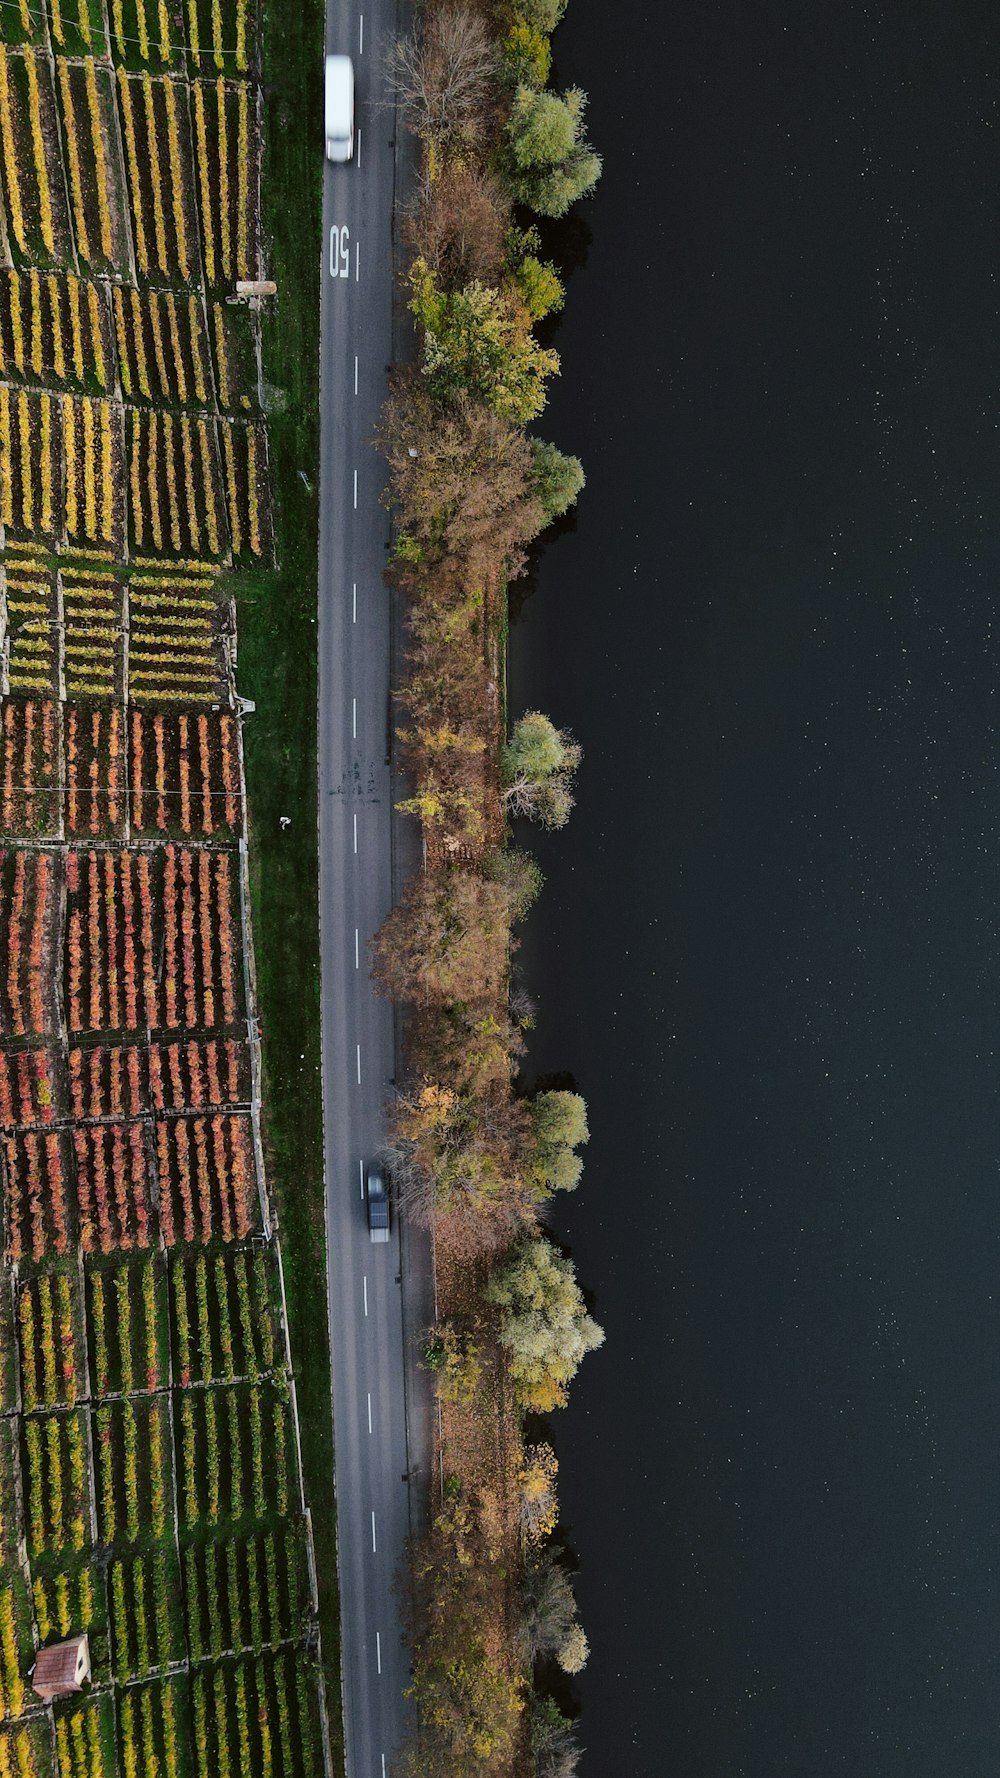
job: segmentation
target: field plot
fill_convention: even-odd
[[[246,1043],[228,1037],[223,1041],[198,1042],[190,1039],[182,1043],[152,1044],[149,1050],[150,1093],[153,1106],[157,1111],[245,1104],[249,1093],[249,1055]]]
[[[122,1682],[167,1668],[185,1653],[179,1565],[175,1549],[170,1547],[145,1555],[114,1561],[109,1572],[112,1638],[112,1664],[116,1677]]]
[[[61,687],[61,667],[59,589],[54,572],[44,562],[20,557],[10,559],[5,572],[6,649],[8,682],[12,692],[58,695]],[[4,391],[0,388],[0,437],[2,441],[3,401]],[[50,700],[41,696],[39,706],[53,708]],[[0,503],[6,488],[0,491]]]
[[[241,1114],[220,1114],[207,1117],[157,1119],[156,1145],[161,1233],[167,1245],[242,1240],[259,1227],[250,1120]]]
[[[68,1020],[70,1031],[135,1030],[143,1026],[193,1029],[235,1025],[244,1015],[243,982],[233,866],[228,852],[170,846],[159,850],[70,852],[67,867],[67,973]]]
[[[256,0],[185,0],[185,14],[188,33],[189,54],[194,72],[208,73],[245,74],[257,63],[258,20]]]
[[[48,0],[49,24],[53,47],[70,55],[84,57],[105,57],[108,53],[100,0]]]
[[[57,853],[48,851],[0,850],[0,1037],[44,1036],[58,1029],[58,1008],[55,996],[54,968],[58,944],[59,898],[62,861]]]
[[[112,574],[67,567],[60,572],[64,629],[64,681],[67,696],[71,698],[122,698],[124,685],[123,626],[123,584]]]
[[[222,420],[219,424],[225,475],[226,499],[232,548],[234,555],[247,552],[259,558],[271,549],[270,504],[268,491],[266,434],[261,424]]]
[[[198,1670],[192,1683],[198,1778],[217,1778],[217,1774],[239,1774],[265,1771],[277,1778],[312,1778],[321,1768],[316,1748],[313,1703],[307,1691],[304,1672],[287,1654],[277,1654]]]
[[[130,716],[130,780],[132,829],[134,833],[238,835],[243,826],[235,720],[227,713],[201,710],[196,714],[156,711],[153,715],[136,706]]]
[[[200,184],[200,209],[205,275],[208,286],[231,286],[234,280],[259,277],[259,172],[256,145],[259,141],[256,91],[244,81],[232,83],[220,76],[215,82],[195,82],[192,88],[194,128]]]
[[[40,837],[59,834],[61,809],[59,750],[59,706],[53,698],[27,698],[5,700],[0,711],[0,831]]]
[[[211,361],[200,297],[167,291],[142,291],[115,286],[113,293],[114,316],[120,380],[123,393],[129,400],[204,408],[211,404]]]
[[[185,1583],[192,1654],[197,1659],[221,1656],[231,1651],[252,1650],[259,1653],[264,1646],[293,1640],[298,1633],[307,1596],[301,1540],[289,1528],[227,1543],[216,1541],[190,1543],[185,1553]]]
[[[228,692],[229,664],[223,632],[232,612],[217,600],[212,579],[191,576],[170,578],[137,574],[130,585],[129,691],[134,703],[198,704],[224,701]],[[193,719],[189,728],[178,732],[178,777],[189,781]],[[190,811],[185,803],[189,825],[182,830],[190,833]],[[177,787],[183,797],[183,781]]]
[[[79,63],[56,59],[56,80],[66,153],[68,183],[78,264],[95,272],[110,271],[129,276],[132,264],[125,177],[119,142],[115,83],[110,68],[90,59]]]
[[[136,263],[141,275],[174,284],[192,284],[200,277],[197,222],[192,173],[192,158],[186,83],[169,78],[156,79],[147,73],[130,75],[118,69],[117,84]]]
[[[0,165],[9,244],[16,263],[69,266],[75,262],[50,63],[45,55],[28,46],[20,54],[0,44]]]
[[[241,415],[256,411],[259,406],[257,350],[257,333],[253,313],[245,308],[216,301],[211,306],[212,341],[218,404],[221,410]]]
[[[122,837],[127,804],[124,798],[124,714],[116,704],[94,703],[64,705],[64,742],[66,798],[65,828],[70,837],[85,833],[93,838]],[[109,695],[114,688],[111,671],[120,671],[120,660],[108,637],[106,641],[111,662],[106,689],[93,678],[88,681],[82,673],[74,681],[84,686],[90,696]],[[81,644],[81,650],[92,647],[97,654],[98,644],[94,641]],[[94,656],[84,658],[83,665],[92,664]]]
[[[263,1252],[250,1253],[241,1248],[209,1255],[201,1252],[194,1257],[176,1256],[171,1265],[171,1290],[177,1367],[182,1382],[236,1381],[245,1378],[255,1381],[273,1370],[277,1353],[276,1288],[273,1267]]]
[[[49,1125],[66,1110],[61,1051],[36,1047],[0,1052],[0,1125],[7,1129]]]
[[[54,1706],[58,1778],[99,1778],[114,1770],[114,1719],[112,1698],[106,1694]],[[36,1768],[39,1772],[50,1769],[46,1766]]]
[[[69,1413],[31,1416],[23,1421],[24,1473],[26,1480],[26,1516],[29,1554],[42,1572],[60,1564],[63,1556],[80,1553],[91,1543],[92,1503],[88,1479],[88,1444],[84,1410],[76,1409]]]
[[[178,1482],[182,1527],[191,1528],[200,1523],[262,1521],[274,1512],[284,1519],[295,1506],[287,1404],[280,1390],[266,1385],[252,1389],[237,1385],[184,1392],[180,1397],[177,1427],[180,1462]]]
[[[72,1133],[75,1161],[79,1238],[84,1253],[122,1253],[149,1249],[155,1237],[152,1201],[151,1164],[146,1129],[141,1123],[119,1124],[78,1125]]]
[[[95,1265],[88,1272],[88,1309],[91,1338],[93,1388],[97,1396],[126,1395],[155,1391],[166,1384],[168,1377],[168,1334],[166,1314],[166,1275],[158,1256],[148,1255],[135,1262],[108,1268]]]
[[[187,557],[228,558],[229,542],[222,496],[222,476],[214,425],[207,418],[135,409],[128,412],[129,468],[132,540],[135,551],[149,550]]]
[[[93,1418],[97,1480],[99,1533],[102,1543],[113,1546],[142,1544],[150,1547],[172,1535],[172,1495],[169,1418],[164,1397],[152,1397],[147,1400],[110,1403],[96,1409]]]
[[[47,541],[51,545],[63,527],[65,513],[64,482],[65,475],[63,429],[64,400],[72,404],[72,398],[12,388],[0,384],[0,519],[9,536]],[[96,466],[90,484],[96,490]],[[87,398],[86,407],[91,410],[94,404]]]
[[[14,4],[0,9],[0,41],[8,45],[21,45],[28,42],[43,42],[45,31],[45,13],[43,0],[14,0]]]
[[[0,273],[0,375],[18,381],[99,394],[107,390],[114,371],[113,336],[105,286],[69,275],[32,269],[24,273],[11,270]]]
[[[68,1136],[64,1131],[17,1130],[4,1135],[0,1147],[3,1164],[5,1208],[7,1216],[6,1249],[9,1259],[17,1263],[40,1262],[53,1256],[65,1257],[71,1247],[70,1210],[70,1174]]]
[[[179,10],[175,2],[168,6],[165,0],[108,0],[113,53],[116,61],[130,68],[163,68],[173,65],[178,55],[177,47]]]
[[[42,1407],[73,1406],[87,1391],[85,1344],[76,1275],[67,1271],[55,1273],[44,1272],[18,1286],[17,1313],[22,1403],[26,1412]]]
[[[62,434],[64,447],[65,531],[70,546],[90,543],[111,548],[116,554],[121,552],[124,533],[124,499],[122,417],[119,404],[100,399],[66,396],[62,398]]]

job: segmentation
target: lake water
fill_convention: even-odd
[[[1000,1330],[1000,659],[1000,23],[987,4],[694,4],[619,8],[573,0],[556,39],[558,81],[584,85],[606,175],[569,239],[577,260],[556,340],[564,363],[540,430],[583,459],[589,478],[574,527],[548,545],[511,641],[511,709],[539,706],[573,729],[586,751],[571,827],[535,844],[548,879],[519,960],[541,1009],[528,1072],[571,1071],[589,1102],[593,1134],[581,1189],[554,1214],[608,1334],[555,1424],[566,1535],[582,1565],[577,1588],[594,1652],[580,1682],[582,1778],[994,1778],[1000,1764],[998,1409]]]

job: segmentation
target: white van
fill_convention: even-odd
[[[343,55],[327,55],[325,65],[325,126],[327,158],[333,162],[349,162],[353,154],[354,120],[354,72],[351,57]]]

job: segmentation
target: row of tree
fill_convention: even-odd
[[[566,0],[427,0],[416,33],[394,45],[388,61],[404,119],[422,142],[420,185],[407,221],[411,253],[407,295],[418,333],[417,362],[395,373],[380,429],[396,535],[390,575],[406,595],[407,648],[398,733],[413,791],[401,806],[421,819],[427,857],[375,941],[372,972],[383,990],[407,1009],[408,1082],[395,1104],[390,1169],[403,1211],[435,1232],[439,1259],[464,1280],[460,1309],[448,1303],[426,1350],[446,1415],[470,1428],[494,1390],[522,1416],[560,1407],[579,1362],[604,1336],[588,1313],[572,1266],[545,1234],[538,1215],[552,1192],[576,1187],[588,1134],[583,1098],[560,1090],[523,1097],[516,1076],[533,1008],[510,988],[514,934],[542,885],[535,861],[508,844],[508,818],[524,815],[556,828],[569,818],[580,748],[544,714],[530,710],[505,731],[501,691],[507,583],[524,569],[529,544],[573,503],[585,483],[580,463],[525,430],[540,415],[559,356],[537,340],[536,324],[563,304],[563,285],[522,211],[557,217],[597,182],[601,163],[583,135],[584,94],[549,91],[550,35]],[[460,1778],[472,1771],[570,1778],[577,1756],[572,1728],[538,1684],[550,1662],[576,1673],[587,1656],[568,1572],[550,1538],[557,1520],[554,1455],[547,1444],[526,1446],[520,1437],[508,1489],[517,1504],[516,1570],[470,1473],[451,1473],[430,1533],[414,1547],[411,1640],[420,1737],[402,1756],[405,1773]]]

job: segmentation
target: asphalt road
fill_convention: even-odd
[[[391,1007],[372,991],[367,945],[391,906],[393,881],[393,792],[389,762],[390,599],[382,582],[390,527],[379,498],[385,470],[371,444],[393,350],[392,231],[395,167],[394,114],[381,107],[380,52],[397,25],[394,0],[380,0],[360,13],[342,0],[332,0],[327,13],[327,49],[354,57],[357,91],[354,163],[325,169],[321,340],[321,484],[319,616],[319,815],[324,1108],[330,1326],[332,1351],[345,1734],[348,1778],[383,1778],[406,1723],[408,1670],[394,1585],[427,1472],[427,1405],[415,1365],[415,1337],[405,1337],[399,1230],[395,1214],[388,1245],[371,1244],[363,1195],[364,1169],[385,1140],[384,1108],[394,1088],[394,1028]],[[427,1277],[426,1254],[410,1239],[418,1288],[406,1296],[419,1320]]]

